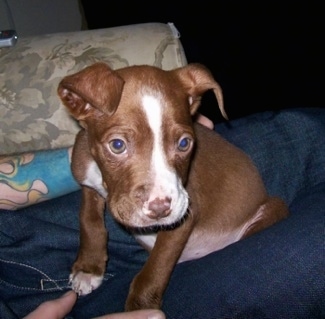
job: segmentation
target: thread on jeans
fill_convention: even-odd
[[[29,269],[31,269],[39,273],[45,277],[48,281],[53,283],[56,287],[58,289],[62,291],[63,289],[57,284],[55,280],[51,279],[47,274],[40,270],[32,266],[25,264],[13,261],[6,260],[2,259],[0,259],[0,263],[1,262],[9,264],[16,265],[28,268]],[[41,290],[43,290],[43,281],[46,279],[42,279],[41,282]]]

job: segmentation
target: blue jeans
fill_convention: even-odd
[[[287,219],[257,234],[198,260],[181,263],[175,269],[164,297],[162,308],[168,319],[267,318],[325,318],[324,244],[325,182],[325,109],[290,109],[275,113],[267,112],[216,125],[215,130],[248,153],[258,166],[270,194],[280,196],[290,205],[291,215]],[[42,302],[60,296],[68,289],[68,276],[78,248],[78,214],[80,202],[80,191],[16,211],[0,211],[0,319],[21,318]],[[110,230],[109,249],[110,257],[103,284],[91,294],[80,298],[68,318],[83,319],[123,310],[130,282],[147,258],[147,254],[127,232],[111,218],[110,214],[106,214],[106,223]]]

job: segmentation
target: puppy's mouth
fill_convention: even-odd
[[[183,216],[178,220],[170,224],[159,224],[159,223],[151,225],[143,226],[134,226],[128,225],[129,226],[124,225],[134,234],[139,235],[151,234],[156,233],[159,231],[165,231],[172,230],[180,226],[187,218],[190,214],[189,210],[187,210]]]

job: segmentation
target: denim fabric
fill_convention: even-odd
[[[53,200],[28,207],[18,211],[0,211],[0,297],[14,312],[18,314],[18,318],[32,310],[37,304],[50,298],[58,297],[69,288],[68,283],[70,268],[76,256],[79,241],[78,222],[78,213],[81,200],[81,192],[78,191]],[[109,250],[111,256],[105,276],[105,283],[126,274],[128,279],[125,288],[129,285],[129,282],[140,268],[148,255],[123,228],[113,220],[107,212],[106,219],[107,227],[110,231]],[[117,293],[120,289],[124,296],[117,299],[122,301],[119,305],[120,310],[125,299],[126,289],[122,289],[118,285]],[[0,313],[0,318],[7,318]],[[82,298],[85,302],[88,298]]]
[[[305,190],[323,181],[325,177],[324,153],[325,145],[325,109],[315,108],[301,109],[293,109],[283,110],[279,112],[269,112],[259,113],[234,121],[217,125],[215,129],[228,140],[244,150],[253,160],[257,166],[263,178],[267,188],[270,194],[281,196],[289,205],[299,191]]]
[[[325,318],[324,244],[325,182],[325,109],[290,109],[276,113],[270,112],[254,115],[225,124],[218,124],[215,129],[226,138],[247,152],[259,168],[270,193],[282,196],[290,206],[291,214],[289,218],[253,236],[200,259],[177,265],[164,297],[163,307],[168,319],[267,318]],[[40,302],[60,296],[68,289],[68,276],[78,248],[78,213],[80,202],[80,191],[17,211],[0,211],[0,317],[5,319],[20,318],[36,307]],[[110,231],[109,245],[110,257],[103,284],[90,295],[80,298],[68,318],[82,319],[122,310],[130,282],[147,257],[146,253],[127,232],[106,214],[107,227]]]
[[[292,214],[290,218],[272,227],[249,238],[229,246],[225,249],[206,256],[200,260],[188,262],[177,266],[165,295],[164,306],[168,318],[186,319],[191,318],[237,318],[245,319],[290,318],[294,319],[319,318],[324,318],[325,314],[324,298],[325,294],[325,280],[324,275],[325,263],[324,248],[325,182],[306,192],[290,206]],[[174,302],[177,295],[177,303]]]

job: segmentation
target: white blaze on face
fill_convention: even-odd
[[[153,187],[150,193],[148,202],[144,205],[144,214],[146,212],[149,202],[157,198],[162,199],[167,198],[171,198],[171,205],[172,213],[167,217],[162,219],[159,223],[162,224],[167,224],[175,222],[185,214],[188,206],[188,195],[184,188],[180,179],[177,175],[175,169],[168,165],[165,152],[163,146],[163,133],[162,129],[163,111],[160,101],[155,97],[148,95],[143,95],[142,102],[143,108],[147,117],[148,123],[152,131],[154,139],[151,162],[151,173],[154,179],[153,182]]]

